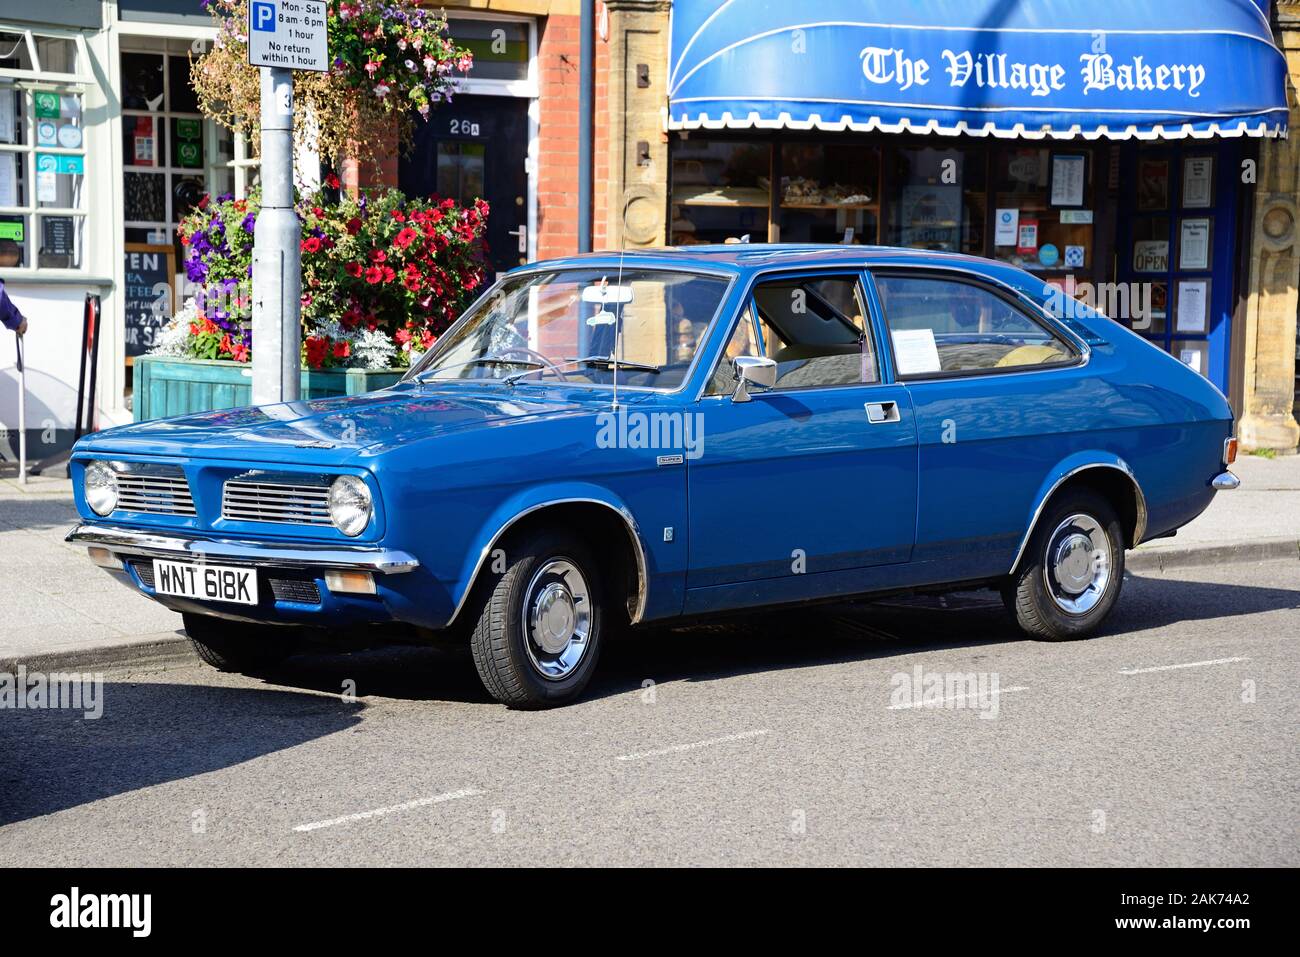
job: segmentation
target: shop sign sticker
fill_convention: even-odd
[[[80,128],[71,124],[65,124],[58,127],[57,138],[59,145],[65,148],[74,149],[80,148],[82,141],[82,132]]]
[[[43,120],[37,123],[37,145],[52,146],[57,145],[57,137],[56,124],[50,120]]]
[[[84,174],[84,157],[80,156],[44,153],[36,153],[36,165],[38,172],[46,173],[76,175]]]
[[[34,97],[35,117],[40,118],[48,118],[57,119],[61,114],[61,98],[59,93],[44,91],[36,91]]]

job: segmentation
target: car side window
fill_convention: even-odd
[[[777,362],[776,390],[877,383],[879,379],[877,353],[866,317],[865,298],[857,275],[833,276],[820,275],[803,278],[783,278],[758,284],[727,345],[710,382],[708,394],[730,394],[737,386],[732,364],[739,355],[764,356]],[[759,319],[755,332],[754,309]]]
[[[874,277],[894,352],[898,377],[903,378],[942,373],[1001,371],[1063,363],[1074,359],[1075,351],[1059,336],[993,291],[969,282],[938,277],[882,274]]]

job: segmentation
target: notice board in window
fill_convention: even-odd
[[[175,274],[175,251],[172,245],[126,243],[125,248],[125,338],[126,354],[129,358],[145,354],[153,347],[159,331],[174,314],[173,278]]]

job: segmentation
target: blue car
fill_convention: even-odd
[[[1236,488],[1232,411],[1215,386],[1167,354],[1017,268],[981,259],[892,248],[733,245],[575,257],[508,272],[393,387],[360,396],[210,412],[110,429],[79,441],[71,464],[81,521],[67,539],[88,546],[91,559],[181,615],[198,654],[219,669],[258,670],[289,654],[304,635],[467,643],[487,691],[510,707],[537,708],[573,701],[591,678],[603,645],[620,629],[749,609],[910,591],[997,588],[1024,633],[1048,641],[1094,633],[1119,597],[1127,548],[1171,533],[1203,512],[1218,489]]]

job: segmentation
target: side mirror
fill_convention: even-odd
[[[777,363],[768,357],[741,356],[734,359],[733,368],[738,383],[732,397],[732,402],[746,402],[752,400],[747,390],[750,385],[770,390],[775,387],[777,375]]]

